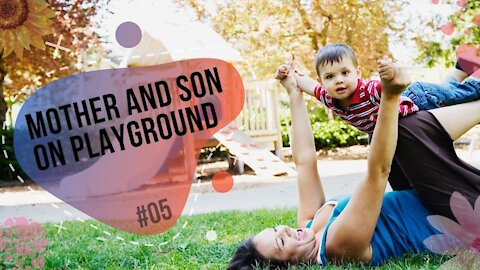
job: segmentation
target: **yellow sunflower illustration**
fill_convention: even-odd
[[[45,46],[42,36],[52,34],[54,30],[49,26],[54,22],[49,19],[55,17],[55,13],[50,9],[44,0],[0,0],[0,52],[3,52],[3,59],[14,51],[18,58],[23,58],[23,49],[30,50],[31,45],[39,49],[44,50]]]

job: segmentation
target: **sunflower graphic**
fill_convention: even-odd
[[[54,29],[50,25],[54,22],[49,19],[55,17],[55,13],[49,9],[47,3],[43,0],[0,0],[0,52],[3,52],[3,59],[14,51],[18,58],[23,58],[23,49],[30,50],[30,45],[45,51],[45,45],[42,36],[52,34]]]

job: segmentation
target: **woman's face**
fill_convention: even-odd
[[[315,234],[313,230],[306,228],[293,229],[287,226],[277,226],[272,228],[266,229],[254,236],[253,241],[260,254],[269,260],[282,261],[286,261],[291,263],[308,262],[316,262],[316,258],[318,253],[318,242]]]

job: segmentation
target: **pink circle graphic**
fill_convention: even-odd
[[[136,46],[141,40],[142,36],[142,32],[139,26],[136,24],[132,22],[127,21],[119,25],[116,31],[116,39],[118,43],[122,46],[126,48],[132,48]]]

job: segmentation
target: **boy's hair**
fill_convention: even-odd
[[[320,78],[320,66],[325,66],[323,65],[337,63],[341,61],[343,57],[349,57],[356,68],[358,65],[357,60],[354,52],[352,48],[346,44],[340,43],[332,43],[318,50],[315,59],[315,65],[317,74]]]

